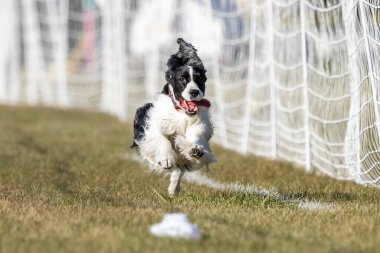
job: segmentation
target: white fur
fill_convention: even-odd
[[[170,185],[168,190],[171,197],[179,191],[179,186],[181,178],[184,172],[197,170],[204,166],[216,161],[208,142],[213,134],[213,130],[210,118],[209,108],[199,106],[199,110],[197,114],[193,116],[188,116],[184,111],[176,110],[170,97],[163,94],[159,94],[153,103],[153,107],[149,112],[148,126],[145,132],[145,136],[138,144],[141,156],[148,162],[153,170],[163,171],[167,171],[171,173]],[[195,158],[189,153],[195,148],[203,152],[203,157]]]
[[[193,77],[193,68],[192,66],[188,66],[189,69],[190,81],[186,86],[186,87],[181,94],[181,95],[184,99],[188,101],[195,100],[201,100],[204,96],[203,92],[199,89],[198,85],[194,82]],[[192,90],[198,90],[199,93],[197,97],[195,98],[194,98],[190,95],[190,91]]]

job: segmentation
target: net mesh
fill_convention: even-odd
[[[380,0],[191,0],[187,1],[173,0],[1,0],[0,5],[0,17],[4,39],[0,41],[0,102],[7,104],[43,104],[51,106],[85,108],[104,111],[116,115],[123,120],[131,119],[137,107],[151,100],[164,84],[164,72],[169,55],[176,51],[176,38],[181,37],[194,44],[208,71],[207,94],[211,101],[215,126],[214,142],[241,152],[294,162],[309,170],[318,170],[333,177],[376,186],[380,185],[379,91],[380,25]]]

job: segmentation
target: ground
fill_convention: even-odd
[[[213,146],[219,161],[204,176],[223,182],[238,182],[257,185],[267,188],[275,188],[282,194],[297,199],[304,198],[330,204],[330,208],[313,210],[299,208],[297,202],[282,201],[273,197],[213,189],[184,182],[181,194],[171,201],[167,197],[168,178],[151,172],[139,163],[125,158],[136,153],[131,148],[131,125],[119,121],[114,117],[99,113],[50,109],[0,106],[0,252],[206,252],[378,252],[380,247],[380,190],[311,174],[284,162],[275,162],[252,156],[244,156]],[[159,222],[166,212],[180,211],[187,213],[191,221],[199,225],[203,237],[198,241],[192,241],[158,238],[149,234],[150,225]]]

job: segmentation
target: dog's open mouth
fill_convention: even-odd
[[[184,99],[183,98],[180,102],[179,106],[184,112],[190,116],[192,116],[196,114],[199,110],[198,105],[193,101],[188,101]]]
[[[188,101],[184,99],[182,99],[179,104],[178,107],[182,110],[188,115],[190,116],[194,116],[199,110],[199,106],[210,107],[211,105],[211,104],[208,100],[204,99],[202,99],[198,101],[194,100],[195,101]]]

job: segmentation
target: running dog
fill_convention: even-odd
[[[166,83],[163,88],[162,92],[158,95],[152,103],[148,103],[137,109],[134,124],[134,142],[132,147],[137,147],[141,156],[149,165],[152,170],[170,173],[170,182],[168,190],[169,197],[172,197],[180,191],[180,183],[182,175],[186,172],[195,171],[216,161],[215,157],[209,145],[209,141],[213,134],[213,126],[210,117],[209,109],[211,105],[209,101],[205,99],[206,70],[196,52],[195,48],[181,38],[176,40],[180,47],[178,52],[170,57],[167,63],[168,68],[165,74]]]

